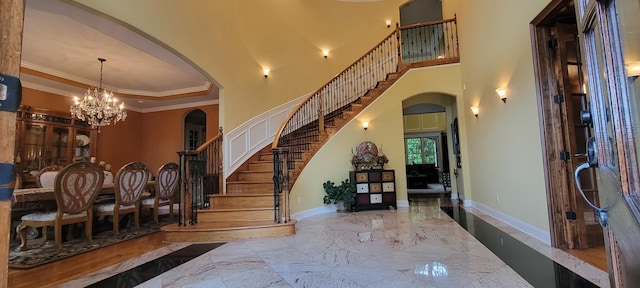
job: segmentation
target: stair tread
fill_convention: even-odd
[[[239,181],[233,180],[235,181],[228,181],[227,184],[273,184],[273,181]]]

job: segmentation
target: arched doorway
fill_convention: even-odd
[[[453,122],[456,117],[455,97],[440,93],[425,93],[408,98],[403,101],[403,115],[405,158],[407,181],[407,193],[434,193],[440,195],[450,195],[454,199],[458,199],[458,186],[453,172],[458,171],[457,163],[452,144],[453,130]]]
[[[185,116],[184,121],[183,148],[186,150],[195,150],[202,144],[206,141],[207,137],[206,132],[206,113],[200,109],[197,109],[190,112]]]

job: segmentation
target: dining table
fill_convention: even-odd
[[[54,187],[40,187],[38,188],[30,188],[14,189],[13,195],[14,203],[36,202],[43,201],[51,200],[55,200]],[[99,195],[113,195],[115,191],[115,183],[108,183],[103,185]],[[150,191],[153,191],[153,187],[155,186],[155,181],[148,181],[147,186],[144,193],[142,197],[147,197],[152,195]]]

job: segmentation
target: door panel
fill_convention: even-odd
[[[555,37],[555,72],[559,96],[556,102],[559,110],[558,115],[561,124],[560,133],[563,156],[566,162],[565,168],[568,175],[582,163],[586,161],[586,153],[587,139],[591,138],[592,132],[590,126],[582,120],[583,111],[588,110],[588,97],[584,78],[582,58],[580,56],[577,28],[575,24],[561,23],[555,23],[552,29],[552,33]],[[573,213],[575,219],[568,219],[565,223],[568,236],[566,240],[568,248],[581,249],[600,247],[604,244],[601,227],[596,220],[596,215],[593,210],[582,198],[571,178],[567,183],[566,213]],[[584,194],[593,202],[598,203],[598,192],[594,172],[590,170],[580,173],[580,182]]]
[[[637,77],[624,70],[638,60],[636,54],[640,48],[637,32],[640,32],[636,18],[640,13],[637,0],[580,0],[578,5],[579,23],[583,32],[583,43],[589,79],[589,91],[591,91],[591,110],[593,117],[594,135],[598,161],[596,171],[600,202],[600,206],[607,213],[606,221],[599,221],[607,228],[604,230],[612,287],[640,287],[640,258],[636,255],[640,249],[640,216],[637,198],[639,188],[638,161],[636,149],[639,133],[630,127],[638,127],[640,110],[637,104],[635,89]],[[627,55],[622,51],[630,51]],[[629,13],[634,16],[628,17]]]

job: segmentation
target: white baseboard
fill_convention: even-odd
[[[409,201],[405,200],[398,200],[397,203],[397,208],[408,208],[409,206]]]
[[[293,214],[291,217],[297,220],[303,219],[304,218],[322,214],[329,213],[335,213],[337,209],[337,205],[333,204],[335,205],[328,205],[314,208],[306,210]]]
[[[497,219],[498,220],[517,229],[534,238],[539,240],[548,245],[551,245],[550,238],[550,232],[544,230],[513,217],[503,213],[490,207],[480,203],[471,201],[464,201],[464,206],[468,207],[469,206]]]
[[[291,217],[297,220],[300,220],[304,218],[322,214],[329,213],[335,213],[337,209],[337,205],[333,204],[335,205],[328,205],[314,208],[306,210],[293,214]],[[409,206],[409,202],[405,200],[401,201],[397,201],[397,207],[398,209],[403,208],[408,208]]]

